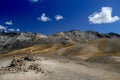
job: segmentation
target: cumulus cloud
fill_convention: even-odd
[[[11,19],[10,21],[5,22],[5,24],[10,25],[14,24],[13,23]]]
[[[0,25],[0,30],[5,30],[8,29],[4,26]]]
[[[100,12],[96,12],[94,13],[88,17],[90,22],[94,24],[98,24],[107,23],[112,23],[118,21],[120,18],[117,16],[112,17],[112,8],[110,7],[102,7]]]
[[[51,21],[51,19],[49,17],[48,18],[44,12],[41,16],[42,17],[38,17],[38,20],[40,20],[44,22]]]
[[[63,16],[59,15],[56,15],[55,18],[57,21],[63,19]]]

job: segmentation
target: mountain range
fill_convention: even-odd
[[[106,34],[93,31],[89,30],[89,31],[82,32],[78,30],[72,30],[70,31],[64,32],[60,32],[53,35],[45,35],[36,33],[24,32],[3,32],[5,31],[0,32],[0,79],[5,80],[28,80],[26,79],[35,80],[40,80],[38,79],[45,80],[119,80],[120,76],[119,77],[120,69],[120,34],[112,33],[106,33]]]
[[[28,52],[26,51],[30,51],[33,53],[37,54],[50,55],[51,55],[55,54],[53,55],[69,56],[80,59],[88,60],[94,57],[94,58],[104,56],[120,56],[120,38],[120,34],[112,33],[112,32],[105,34],[94,31],[89,30],[84,32],[82,32],[78,30],[70,30],[72,31],[64,32],[60,32],[53,35],[45,35],[36,33],[24,32],[0,32],[0,54],[6,54],[4,55],[15,54],[20,54]]]

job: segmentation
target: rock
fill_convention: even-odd
[[[35,60],[32,54],[30,53],[32,52],[28,52],[27,55],[28,56],[25,56],[24,60],[32,61],[36,61]]]
[[[11,62],[11,63],[9,67],[13,67],[18,66],[18,64],[17,59],[13,59]]]

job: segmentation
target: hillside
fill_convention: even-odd
[[[46,35],[34,33],[26,32],[10,32],[8,33],[4,32],[0,32],[0,45],[1,53],[3,50],[3,53],[7,51],[19,49],[26,47],[28,47],[38,44],[44,44],[44,45],[48,43],[51,44],[64,44],[71,43],[84,42],[88,42],[95,39],[106,38],[110,38],[108,39],[115,38],[120,38],[120,35],[118,34],[112,33],[104,34],[94,31],[89,31],[91,30],[84,32],[83,32],[76,30],[70,30],[72,31],[64,32],[60,32],[53,35],[48,36]]]
[[[98,32],[92,31],[88,30],[90,31],[83,32],[76,30],[70,30],[72,31],[64,32],[60,32],[53,35],[47,36],[42,34],[32,33],[2,33],[1,31],[0,36],[0,44],[1,54],[8,55],[19,54],[24,54],[28,52],[32,52],[34,54],[49,55],[53,55],[68,56],[77,59],[81,59],[91,61],[91,59],[101,57],[99,58],[104,58],[104,56],[109,57],[114,56],[120,56],[120,35],[118,34],[113,33],[103,34]],[[0,55],[2,56],[4,55]],[[93,59],[92,61],[94,61]]]
[[[39,80],[41,77],[41,80],[118,80],[120,77],[119,78],[120,68],[119,70],[120,64],[120,35],[118,34],[112,33],[104,34],[97,32],[93,31],[89,31],[83,32],[76,30],[71,30],[73,31],[64,32],[60,32],[53,35],[47,36],[42,34],[32,33],[22,33],[24,32],[18,33],[5,33],[1,32],[0,35],[0,79],[5,80],[16,80],[14,79],[21,80],[27,80],[25,79],[34,80]],[[13,66],[10,65],[13,63],[13,60],[16,60],[17,63]],[[26,58],[27,55],[30,58]]]

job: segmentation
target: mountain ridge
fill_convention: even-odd
[[[108,39],[115,38],[120,38],[120,34],[113,33],[111,32],[106,34],[100,33],[96,31],[89,30],[84,32],[82,32],[79,30],[69,30],[71,31],[64,32],[60,32],[53,35],[45,35],[36,33],[24,32],[0,32],[0,49],[1,53],[5,53],[3,52],[14,50],[21,49],[23,48],[32,46],[40,44],[38,45],[43,45],[52,44],[50,45],[59,44],[66,44],[73,43],[84,42],[88,42],[92,40],[106,38],[110,38]]]

